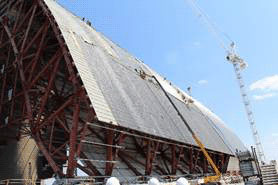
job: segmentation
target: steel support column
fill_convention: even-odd
[[[193,149],[191,146],[189,149],[189,173],[192,174],[194,173],[193,164]]]
[[[68,177],[74,177],[74,171],[76,167],[77,163],[76,159],[76,155],[77,149],[76,151],[77,139],[77,134],[79,122],[80,105],[80,101],[79,97],[75,97],[75,106],[73,116],[73,121],[70,136],[70,144],[68,161],[67,176]]]
[[[170,162],[172,163],[171,166],[171,174],[174,175],[176,174],[177,170],[177,163],[176,150],[176,146],[174,145],[172,145],[171,148],[172,161]]]
[[[105,175],[109,176],[111,175],[113,170],[113,166],[111,162],[108,161],[113,161],[113,148],[112,148],[114,136],[114,132],[110,130],[107,130],[106,133],[106,143],[111,146],[107,146],[106,149],[106,160],[107,160],[105,168]]]
[[[151,164],[152,166],[151,161],[151,144],[150,140],[147,140],[146,143],[146,147],[147,149],[146,154],[146,158],[145,171],[145,175],[150,175],[151,173]]]

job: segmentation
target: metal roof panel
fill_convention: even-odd
[[[234,133],[226,127],[220,119],[196,100],[191,104],[187,105],[184,101],[183,97],[190,98],[185,92],[171,84],[141,61],[137,59],[86,24],[78,17],[69,12],[52,0],[45,0],[45,1],[56,20],[61,30],[87,92],[93,106],[99,119],[108,123],[112,122],[121,126],[137,130],[146,133],[190,144],[196,145],[190,134],[181,120],[162,91],[154,81],[149,78],[143,80],[137,72],[143,70],[148,74],[155,75],[169,94],[192,128],[197,134],[208,149],[230,154],[234,154],[236,149],[245,150],[244,146]]]

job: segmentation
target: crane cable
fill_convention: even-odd
[[[220,30],[217,26],[210,18],[202,9],[196,2],[196,0],[184,0],[187,1],[189,5],[190,5],[192,10],[197,14],[198,18],[202,19],[204,24],[205,24],[208,29],[212,34],[218,42],[221,47],[222,48],[224,49],[226,53],[230,53],[230,48],[227,47],[223,38],[224,35],[232,44],[233,42],[230,38],[228,34]]]

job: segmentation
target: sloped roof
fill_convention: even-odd
[[[61,31],[87,92],[99,120],[105,122],[133,129],[153,135],[174,140],[185,143],[196,145],[190,134],[166,97],[156,83],[151,79],[142,79],[139,74],[140,69],[148,74],[155,75],[166,90],[192,128],[197,134],[208,149],[234,155],[235,149],[244,150],[244,146],[237,136],[229,129],[225,125],[217,116],[196,100],[195,99],[193,104],[187,105],[184,100],[190,98],[187,94],[170,83],[145,64],[131,55],[85,23],[78,17],[74,15],[52,0],[44,0],[54,17]]]

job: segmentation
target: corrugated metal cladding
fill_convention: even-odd
[[[143,70],[148,74],[153,74],[157,76],[172,98],[190,125],[200,138],[207,148],[229,154],[234,154],[235,149],[244,150],[244,146],[237,136],[226,127],[220,119],[203,106],[196,99],[194,104],[186,105],[183,100],[173,93],[178,91],[177,94],[181,93],[188,97],[188,96],[170,84],[144,64],[132,56],[89,26],[78,17],[69,12],[52,0],[44,0],[55,18],[59,26],[83,82],[99,120],[133,129],[154,135],[179,141],[190,144],[196,145],[191,136],[173,108],[157,84],[151,79],[147,79],[143,80],[138,73],[139,70]]]

